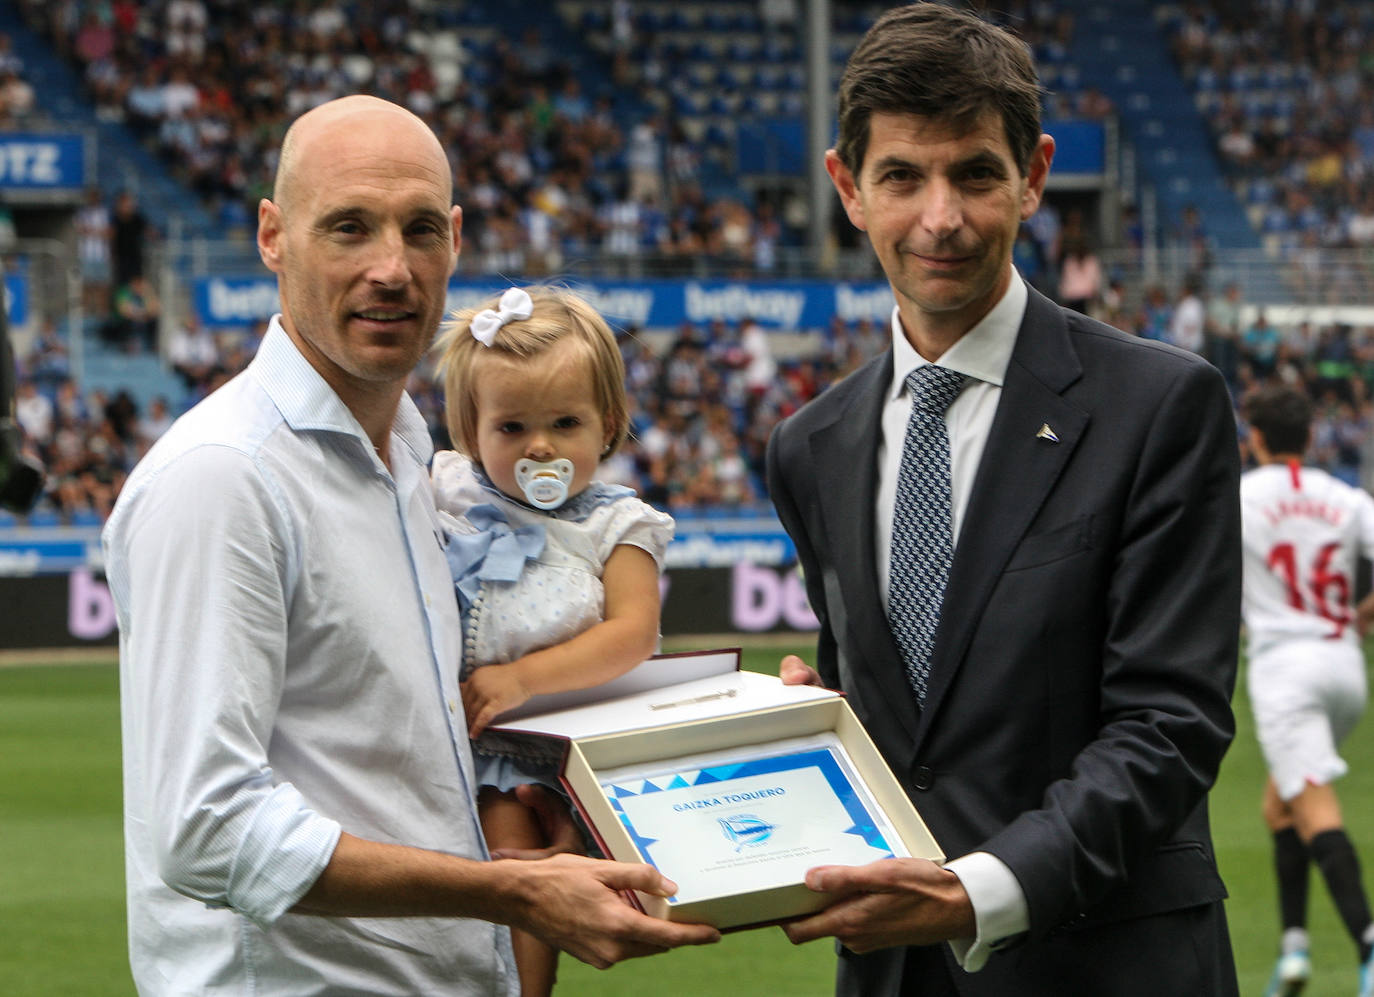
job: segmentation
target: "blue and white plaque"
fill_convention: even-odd
[[[644,859],[678,884],[679,892],[670,902],[681,903],[760,890],[802,881],[808,868],[830,864],[857,865],[909,853],[864,786],[837,737],[830,733],[603,773],[600,782],[613,809]]]

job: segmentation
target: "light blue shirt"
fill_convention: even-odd
[[[474,774],[458,688],[461,645],[458,614],[426,470],[432,449],[424,422],[410,399],[403,396],[390,441],[391,471],[377,458],[365,431],[274,320],[251,366],[176,422],[133,471],[103,532],[108,577],[119,619],[130,960],[140,994],[514,995],[518,989],[506,928],[468,919],[334,918],[288,913],[327,865],[341,832],[478,859],[487,857],[473,799]]]

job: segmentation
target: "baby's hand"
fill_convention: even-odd
[[[465,714],[469,720],[469,737],[475,740],[498,715],[527,701],[531,696],[521,682],[514,667],[507,664],[488,666],[476,669],[460,687]]]

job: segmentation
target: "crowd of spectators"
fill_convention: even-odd
[[[707,509],[727,509],[743,514],[768,513],[761,475],[764,445],[774,424],[886,345],[885,334],[870,322],[831,324],[820,350],[800,357],[774,357],[769,334],[750,320],[734,325],[718,321],[704,327],[684,325],[664,350],[650,349],[646,338],[630,328],[621,335],[632,407],[632,437],[602,471],[601,477],[635,487],[653,504],[680,515]],[[214,334],[190,320],[169,343],[169,360],[185,389],[181,398],[154,398],[145,410],[127,393],[84,392],[71,376],[63,337],[50,327],[37,337],[34,348],[19,360],[19,388],[16,414],[27,444],[49,469],[44,509],[71,523],[100,522],[108,513],[125,475],[178,414],[240,371],[252,357],[264,329]],[[441,386],[428,362],[414,374],[408,387],[429,424],[437,447],[450,446],[444,423]]]
[[[1274,0],[1259,3],[1195,0],[1184,5],[1160,8],[1177,63],[1211,125],[1219,157],[1232,176],[1268,246],[1291,253],[1324,248],[1374,248],[1374,6],[1355,2],[1303,3]]]
[[[807,218],[800,182],[743,186],[736,170],[736,124],[741,117],[804,116],[799,0],[694,7],[587,0],[560,31],[558,4],[546,3],[511,35],[494,27],[492,4],[378,0],[259,4],[233,0],[21,0],[26,19],[79,71],[99,117],[126,126],[199,196],[223,234],[249,236],[259,198],[267,192],[284,127],[302,110],[345,92],[370,91],[406,105],[430,122],[449,149],[464,202],[468,249],[462,266],[485,272],[559,273],[569,262],[596,257],[600,269],[690,273],[706,259],[734,273],[773,273],[783,247],[805,245]],[[1046,110],[1050,115],[1100,117],[1113,111],[1099,91],[1082,84],[1067,57],[1075,29],[1073,16],[1043,2],[1012,0],[987,11],[1024,37],[1034,49],[1051,87]],[[854,42],[875,15],[871,3],[835,3],[839,49]],[[837,215],[836,235],[851,235]],[[0,46],[0,95],[6,62]]]
[[[649,502],[680,517],[707,512],[770,514],[762,477],[764,447],[774,424],[887,346],[889,333],[884,323],[836,321],[800,353],[779,355],[773,335],[751,321],[682,326],[666,343],[630,328],[620,335],[632,408],[632,435],[621,452],[601,470],[603,478],[635,487]],[[1176,290],[1154,286],[1136,302],[1102,293],[1083,304],[1091,313],[1134,334],[1172,343],[1205,355],[1224,373],[1237,402],[1264,381],[1280,380],[1304,388],[1319,406],[1311,458],[1349,482],[1374,485],[1374,326],[1298,324],[1279,328],[1260,309],[1246,308],[1236,284],[1209,290],[1190,280]],[[180,397],[154,399],[144,408],[126,392],[85,392],[70,377],[63,337],[50,327],[37,337],[34,348],[20,360],[17,416],[28,444],[49,468],[49,483],[44,505],[66,522],[99,522],[107,514],[125,474],[178,414],[242,369],[252,357],[262,330],[211,333],[191,320],[180,329],[169,344],[169,360],[185,388]],[[429,424],[437,447],[449,447],[443,418],[441,389],[428,363],[416,371],[408,387]]]
[[[799,237],[784,203],[707,197],[700,174],[723,149],[682,117],[696,53],[677,42],[662,5],[586,4],[607,19],[577,27],[604,30],[610,89],[591,89],[538,25],[513,38],[466,24],[460,50],[443,59],[418,39],[438,37],[467,8],[403,0],[247,5],[234,0],[23,1],[25,13],[81,71],[100,115],[132,129],[199,193],[227,231],[251,231],[251,205],[264,194],[284,126],[300,110],[347,90],[368,89],[406,104],[430,120],[450,150],[465,210],[465,265],[485,272],[560,273],[569,261],[596,256],[608,272],[652,253],[689,263],[704,254],[736,258],[741,272],[767,272],[779,246]],[[1358,4],[1306,5],[1274,1],[1244,8],[1218,0],[1175,8],[1169,16],[1179,65],[1217,121],[1218,147],[1244,182],[1268,232],[1286,245],[1374,245],[1373,15]],[[634,410],[633,437],[605,472],[678,516],[704,509],[767,510],[761,476],[763,448],[774,424],[886,345],[886,327],[835,321],[803,355],[778,356],[756,322],[682,327],[661,350],[630,329],[622,337]],[[1373,474],[1374,329],[1341,325],[1276,327],[1261,310],[1245,309],[1239,286],[1208,287],[1204,260],[1177,286],[1132,287],[1100,260],[1082,212],[1047,202],[1020,234],[1015,263],[1037,288],[1129,331],[1203,354],[1223,371],[1236,399],[1269,378],[1304,385],[1321,406],[1313,458],[1349,480]],[[107,514],[125,474],[177,414],[247,365],[261,331],[215,334],[189,321],[164,346],[184,393],[141,406],[128,392],[87,392],[70,377],[63,335],[49,322],[20,363],[19,422],[50,473],[45,506],[68,522],[98,522]],[[143,274],[145,246],[157,235],[128,191],[110,201],[94,189],[76,217],[87,311],[107,318],[102,329],[115,344],[143,349],[157,301]],[[998,15],[1031,43],[1051,89],[1049,113],[1101,116],[1112,109],[1096,90],[1080,86],[1067,56],[1076,26],[1062,8],[1031,1],[999,5]],[[0,121],[16,125],[35,112],[21,57],[0,34]],[[798,3],[761,2],[761,64],[796,56]],[[424,368],[410,384],[439,446],[447,446],[438,387]],[[864,9],[840,3],[837,30],[861,31]],[[1206,246],[1201,220],[1195,210],[1183,221],[1188,240]],[[629,116],[614,94],[635,93]],[[1128,249],[1140,233],[1126,220]]]
[[[511,37],[478,18],[491,12],[474,4],[434,4],[408,0],[260,4],[229,0],[23,0],[25,16],[80,73],[99,117],[125,125],[197,195],[225,235],[251,236],[257,201],[267,193],[284,127],[304,109],[344,93],[368,91],[404,104],[429,121],[450,151],[457,189],[464,192],[466,251],[463,267],[484,272],[550,273],[589,256],[629,267],[649,258],[672,273],[711,255],[742,271],[769,270],[780,245],[803,239],[797,216],[777,199],[733,187],[706,189],[700,167],[709,150],[656,96],[649,79],[653,64],[634,43],[589,69],[560,48],[557,25],[535,17]]]

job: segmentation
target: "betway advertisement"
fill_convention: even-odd
[[[702,324],[717,320],[732,323],[751,317],[766,329],[793,331],[826,328],[836,316],[849,323],[864,318],[886,322],[894,303],[888,284],[817,281],[762,282],[758,281],[573,281],[569,283],[616,326],[646,329],[674,329],[685,323]],[[201,323],[211,327],[244,326],[267,320],[279,309],[275,278],[258,276],[216,276],[196,278],[193,288],[193,303]],[[447,301],[449,311],[482,304],[504,291],[510,282],[462,279],[450,282]]]

